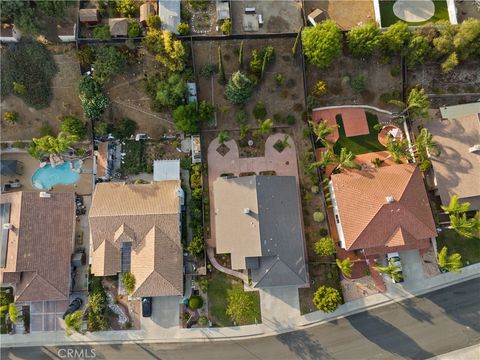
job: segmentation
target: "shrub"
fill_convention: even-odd
[[[316,211],[318,212],[314,212],[313,217],[314,221],[317,222],[323,222],[325,219],[325,215],[320,211]]]
[[[242,73],[238,71],[231,76],[225,89],[225,95],[228,100],[234,104],[238,105],[245,104],[252,94],[253,93],[254,83]]]
[[[348,47],[351,54],[356,57],[365,57],[371,55],[376,49],[379,45],[379,32],[376,24],[374,21],[370,21],[370,22],[357,26],[353,28],[346,34]]]
[[[187,54],[184,46],[180,40],[175,40],[172,32],[165,30],[159,30],[150,28],[145,37],[143,43],[149,52],[155,55],[155,59],[166,67],[170,72],[180,72],[184,70],[187,58]]]
[[[266,107],[263,101],[258,101],[255,106],[253,110],[253,114],[255,119],[259,120],[263,120],[266,118],[267,112]]]
[[[104,136],[108,134],[108,125],[106,122],[102,121],[97,121],[94,126],[95,132],[97,136]]]
[[[447,58],[441,65],[442,72],[444,73],[448,73],[452,71],[458,64],[459,63],[457,55],[455,52],[452,52]]]
[[[342,35],[340,30],[335,22],[331,20],[325,20],[315,26],[306,28],[302,32],[302,41],[305,55],[309,62],[321,68],[324,68],[330,66],[336,58],[340,55],[342,46]]]
[[[179,34],[184,36],[189,34],[190,32],[190,27],[188,23],[179,23],[177,30]]]
[[[200,76],[208,79],[212,77],[218,70],[218,67],[214,64],[205,64],[200,70]]]
[[[275,77],[275,81],[278,87],[279,86],[280,86],[284,84],[285,80],[285,75],[284,77],[283,73],[276,73]]]
[[[87,45],[82,47],[77,51],[76,56],[79,61],[80,65],[88,65],[92,64],[95,59],[95,53],[93,47],[89,45]]]
[[[321,228],[319,231],[319,235],[322,237],[326,237],[328,234],[328,229],[324,228]]]
[[[159,30],[161,27],[161,21],[159,16],[157,15],[150,15],[147,19],[147,27]]]
[[[316,242],[315,241],[314,247],[314,251],[317,255],[324,256],[330,256],[334,254],[335,254],[335,245],[332,238],[328,237],[323,237]]]
[[[208,323],[208,318],[205,316],[203,315],[199,317],[197,321],[197,324],[201,326],[206,326]]]
[[[116,10],[122,15],[126,17],[133,17],[136,13],[137,12],[139,7],[139,3],[135,0],[117,0],[115,3]]]
[[[128,25],[127,36],[130,38],[136,38],[141,36],[142,34],[142,30],[140,24],[136,21],[130,21]]]
[[[200,236],[194,235],[191,241],[188,245],[187,247],[187,251],[191,256],[195,256],[200,254],[203,252],[205,245],[202,236]]]
[[[51,101],[52,93],[51,82],[57,71],[57,67],[51,54],[44,45],[37,42],[24,41],[5,48],[1,53],[0,65],[1,77],[1,96],[4,97],[10,94],[15,93],[28,105],[36,109],[41,109],[47,107]]]
[[[248,120],[248,116],[246,111],[242,109],[235,114],[235,119],[237,124],[241,126],[247,124]]]
[[[74,332],[72,331],[80,332],[82,324],[82,320],[83,316],[82,311],[78,310],[68,315],[65,318],[65,331],[68,336],[69,336]]]
[[[7,124],[12,125],[16,124],[16,123],[18,120],[18,113],[13,111],[6,111],[5,113],[4,111],[3,119]]]
[[[318,80],[314,87],[312,91],[313,95],[317,96],[321,96],[327,93],[327,86],[325,81],[320,80],[319,82]]]
[[[359,74],[358,76],[352,79],[351,78],[350,84],[353,89],[357,92],[361,92],[365,90],[366,86],[366,79],[364,75],[363,74]]]
[[[109,104],[109,100],[103,93],[102,85],[91,76],[84,76],[80,81],[78,87],[78,92],[79,96],[85,116],[89,119],[94,120],[100,118],[105,110]]]
[[[223,34],[228,36],[232,35],[232,25],[231,20],[227,19],[221,24],[220,28]]]
[[[110,80],[113,76],[119,73],[124,70],[125,64],[125,59],[121,53],[113,46],[102,46],[96,49],[96,59],[92,64],[94,68],[93,78],[101,84],[103,84]]]
[[[95,39],[104,40],[110,40],[111,38],[110,30],[108,25],[104,24],[106,25],[98,25],[94,28],[93,32],[93,36]]]
[[[187,86],[186,82],[183,77],[179,74],[171,74],[165,79],[156,79],[155,90],[154,89],[155,97],[155,102],[160,108],[164,107],[168,107],[172,108],[176,106],[180,105],[184,103],[187,92]]]
[[[289,114],[286,119],[287,119],[287,123],[288,125],[293,126],[295,124],[296,120],[295,116]]]
[[[199,105],[198,108],[198,119],[202,122],[208,122],[212,120],[213,118],[214,113],[215,109],[213,105],[207,101],[206,100],[202,100]]]
[[[419,167],[422,172],[427,172],[431,169],[432,165],[430,161],[428,160],[424,160],[420,163]]]
[[[17,141],[12,143],[12,147],[20,149],[23,149],[29,146],[29,143],[20,141]]]
[[[311,192],[314,194],[318,194],[319,192],[319,187],[317,185],[313,185],[311,188]]]
[[[196,103],[190,103],[186,105],[181,105],[174,110],[173,115],[174,122],[176,130],[183,132],[192,134],[194,133],[198,133],[200,129],[200,124],[199,120],[198,112],[196,108]]]
[[[339,291],[333,288],[325,286],[320,286],[314,295],[313,302],[316,307],[320,310],[327,313],[335,311],[341,303],[342,299]]]
[[[266,46],[259,50],[255,49],[251,52],[250,69],[253,73],[258,75],[263,74],[266,66],[274,61],[275,57],[275,51],[273,46]]]
[[[62,131],[69,134],[78,136],[80,140],[84,139],[87,130],[86,128],[86,124],[81,120],[73,116],[65,116],[62,120],[61,127],[61,131]]]
[[[201,296],[197,295],[192,295],[188,300],[188,306],[191,310],[195,310],[201,308],[203,305],[203,300]]]
[[[135,133],[138,128],[138,126],[136,122],[135,121],[128,118],[122,118],[115,126],[112,132],[113,136],[118,139],[125,139],[130,137]]]
[[[134,275],[130,272],[126,272],[122,273],[122,285],[123,287],[129,295],[132,294],[135,288],[136,281]]]

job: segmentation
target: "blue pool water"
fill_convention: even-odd
[[[67,185],[76,183],[80,179],[80,174],[74,171],[70,167],[71,162],[67,161],[62,164],[55,167],[53,167],[49,164],[43,167],[36,170],[32,177],[32,183],[36,189],[45,190],[51,189],[54,185],[63,184]],[[80,164],[77,160],[74,164],[74,167],[78,169],[82,166]]]

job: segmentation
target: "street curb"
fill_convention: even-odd
[[[67,346],[85,346],[96,345],[119,344],[157,344],[161,343],[172,344],[178,344],[191,342],[200,343],[209,343],[221,341],[230,341],[234,342],[244,340],[260,338],[279,335],[295,331],[299,331],[324,324],[329,322],[347,317],[355,314],[393,304],[414,297],[419,296],[474,279],[480,278],[480,273],[475,273],[460,279],[452,280],[425,290],[415,291],[411,293],[407,293],[403,296],[386,300],[374,305],[360,307],[340,315],[333,316],[320,320],[298,325],[296,327],[280,329],[275,331],[265,331],[260,328],[258,333],[253,332],[252,334],[227,337],[208,337],[213,334],[205,334],[214,329],[223,329],[221,328],[208,328],[203,331],[205,337],[179,338],[145,339],[103,340],[98,340],[86,341],[82,339],[70,341],[54,342],[48,343],[35,341],[31,341],[27,343],[17,343],[5,344],[4,339],[10,335],[2,335],[0,338],[3,349],[19,347],[44,346],[54,346],[58,347]],[[260,323],[259,327],[263,329],[266,325]],[[134,332],[140,335],[142,330]],[[238,329],[238,327],[229,329]]]

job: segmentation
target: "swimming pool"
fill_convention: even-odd
[[[55,167],[52,167],[49,163],[43,167],[36,170],[32,177],[32,183],[35,188],[42,190],[46,190],[50,189],[54,186],[60,184],[68,185],[76,183],[80,179],[80,174],[72,170],[70,167],[71,161],[67,161],[62,164]],[[75,169],[79,169],[81,165],[79,161],[75,161],[73,165]]]

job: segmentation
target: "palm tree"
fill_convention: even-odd
[[[326,168],[326,167],[330,165],[334,165],[337,163],[337,159],[335,155],[331,149],[330,148],[328,149],[322,153],[322,159],[319,161],[312,163],[307,166],[307,170],[309,171],[316,167]]]
[[[444,269],[450,272],[460,272],[460,269],[463,265],[461,259],[461,255],[457,253],[454,253],[450,255],[447,254],[448,250],[446,246],[444,246],[438,254],[437,258],[438,264],[441,269]]]
[[[448,206],[441,205],[442,210],[449,214],[457,215],[463,213],[467,212],[469,209],[471,204],[469,202],[465,202],[460,204],[458,201],[458,196],[454,194],[451,198]]]
[[[271,119],[266,119],[263,121],[259,122],[259,128],[256,130],[255,130],[253,134],[254,136],[266,134],[267,133],[273,129],[273,123]]]
[[[420,162],[427,159],[429,156],[427,155],[438,156],[440,152],[436,143],[433,139],[433,135],[429,132],[427,128],[422,128],[419,134],[416,139],[413,147],[418,155]]]
[[[350,278],[352,274],[353,264],[350,259],[349,257],[348,257],[343,260],[336,259],[336,263],[338,267],[342,273],[345,277]]]
[[[73,332],[74,331],[80,332],[81,330],[83,313],[79,310],[76,311],[67,315],[65,318],[65,331],[68,336],[70,336]]]
[[[461,215],[459,214],[450,214],[450,226],[453,230],[457,232],[457,234],[467,239],[471,239],[477,236],[480,231],[480,224],[479,213],[477,212],[473,218],[467,218],[465,213]]]
[[[423,88],[416,87],[412,88],[408,96],[406,103],[398,100],[391,100],[389,103],[397,106],[404,109],[394,116],[402,116],[409,112],[413,116],[420,116],[424,118],[428,118],[428,111],[431,105],[427,95]]]
[[[401,273],[401,267],[395,264],[395,259],[391,258],[387,266],[377,266],[373,267],[377,272],[383,273],[387,275],[392,278],[395,282],[400,282],[403,278],[402,274]]]
[[[322,143],[325,147],[329,147],[330,143],[326,138],[338,128],[338,125],[336,125],[330,126],[327,120],[322,120],[317,123],[309,120],[309,124],[312,126],[312,130],[316,137],[316,141]]]
[[[397,163],[402,163],[402,158],[410,158],[408,142],[407,139],[395,140],[390,137],[388,137],[386,147],[390,154],[385,160],[391,158]]]
[[[354,162],[355,156],[356,155],[352,152],[345,148],[341,148],[340,154],[338,158],[338,163],[339,163],[335,169],[335,170],[348,169],[359,169],[361,168],[360,164]]]

